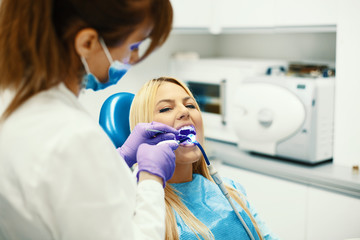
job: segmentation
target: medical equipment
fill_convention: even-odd
[[[216,169],[210,162],[203,148],[200,143],[196,140],[196,133],[194,128],[190,126],[191,127],[187,127],[184,129],[180,129],[179,131],[179,135],[176,136],[176,139],[180,145],[180,143],[190,144],[194,144],[199,148],[203,155],[209,171],[211,176],[231,206],[236,215],[244,227],[247,233],[251,240],[255,239],[247,225],[239,213],[237,209],[231,199],[230,195],[227,190],[219,174]],[[166,133],[163,131],[149,129],[146,130],[154,132],[157,134]]]
[[[191,132],[187,130],[180,130],[180,134],[176,136],[176,142],[177,140],[178,144],[183,143],[187,141],[191,140],[189,136],[187,136],[191,134]],[[154,132],[155,133],[153,137],[155,137],[159,134],[163,134],[167,132],[155,129],[145,129],[150,132]],[[187,133],[186,135],[183,133]],[[189,142],[190,144],[193,142]]]
[[[258,77],[249,77],[237,86],[234,97],[233,122],[235,122],[234,131],[238,138],[238,145],[241,150],[263,154],[306,163],[310,164],[314,164],[331,159],[333,155],[334,101],[334,94],[335,78],[304,78],[284,76],[260,76]]]
[[[234,130],[234,126],[237,122],[233,122],[234,117],[233,104],[236,93],[236,88],[237,84],[243,81],[246,77],[264,75],[269,66],[288,66],[287,61],[279,60],[230,59],[222,58],[207,58],[189,61],[181,59],[173,58],[170,63],[170,75],[175,76],[185,82],[195,97],[198,104],[201,110],[204,124],[205,133],[205,137],[222,141],[234,143],[236,144],[238,140]]]

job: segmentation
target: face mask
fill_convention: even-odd
[[[113,61],[113,60],[108,49],[105,44],[102,38],[99,39],[99,40],[102,47],[110,63],[110,66],[108,71],[108,75],[109,79],[106,83],[102,83],[98,80],[96,76],[90,72],[88,65],[84,57],[82,56],[81,55],[81,60],[83,64],[87,74],[84,76],[83,85],[86,89],[92,89],[95,91],[99,90],[104,89],[112,85],[115,85],[127,72],[131,65],[129,64],[121,63],[121,62],[117,60]]]

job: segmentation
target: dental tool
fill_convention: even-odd
[[[236,215],[244,227],[247,233],[251,240],[255,240],[254,237],[251,232],[246,223],[241,216],[236,207],[232,201],[230,195],[227,190],[219,174],[214,166],[210,164],[210,162],[203,148],[200,144],[200,143],[196,141],[196,133],[194,129],[194,132],[192,132],[185,137],[189,139],[188,142],[194,144],[199,148],[203,155],[209,171],[212,178],[228,201]]]
[[[222,179],[214,166],[210,164],[210,162],[207,157],[205,152],[201,145],[196,141],[195,140],[194,144],[198,146],[202,153],[207,164],[207,167],[209,171],[212,178],[228,201],[236,215],[244,227],[247,233],[251,240],[255,240],[250,230],[238,211],[231,198],[224,184]]]
[[[167,132],[155,129],[146,129],[146,131],[153,132],[155,133],[154,137],[158,134],[162,134]]]
[[[244,227],[247,233],[251,240],[255,240],[255,239],[252,234],[246,223],[241,216],[236,207],[232,201],[230,195],[227,190],[219,174],[216,169],[210,162],[203,148],[197,140],[196,142],[196,132],[194,128],[195,127],[190,126],[189,127],[185,127],[180,129],[179,131],[179,135],[175,136],[178,143],[189,144],[194,144],[199,148],[203,155],[209,171],[212,178],[219,188],[224,196],[225,196],[236,215]],[[146,130],[149,131],[156,133],[154,136],[155,138],[157,134],[167,133],[165,132],[160,130],[148,129]]]
[[[178,144],[182,143],[186,141],[189,141],[190,138],[187,136],[183,134],[180,134],[176,136],[176,140],[178,143]],[[159,134],[163,134],[168,132],[166,132],[161,130],[151,129],[146,129],[146,131],[153,132],[155,133],[153,137],[155,137]]]
[[[214,181],[218,186],[223,194],[226,198],[234,211],[236,215],[244,227],[247,233],[251,240],[255,240],[250,230],[238,211],[236,207],[231,199],[230,195],[225,187],[221,178],[215,167],[212,165],[208,165],[208,167],[210,174]]]

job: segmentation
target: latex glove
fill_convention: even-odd
[[[179,135],[179,131],[167,125],[161,123],[155,122],[150,123],[141,123],[137,124],[125,142],[121,147],[117,149],[118,153],[123,157],[129,167],[132,167],[133,164],[136,163],[136,156],[137,150],[140,144],[146,143],[151,145],[155,145],[160,142],[166,140],[175,140],[175,135]],[[157,130],[167,132],[160,135],[147,129]]]
[[[175,167],[175,155],[174,151],[176,150],[179,145],[177,141],[173,140],[169,140],[158,143],[157,145],[150,145],[145,143],[140,145],[137,153],[138,171],[137,175],[137,179],[139,179],[139,174],[141,171],[145,171],[157,176],[161,177],[163,180],[163,187],[165,187],[166,181],[170,179],[174,173]]]

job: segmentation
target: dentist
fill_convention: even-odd
[[[171,29],[172,9],[169,0],[39,0],[35,1],[21,0],[2,0],[0,7],[0,91],[11,90],[15,95],[0,120],[0,239],[102,239],[165,239],[165,206],[163,185],[174,173],[175,161],[174,150],[179,146],[173,141],[166,141],[162,145],[157,142],[165,140],[171,140],[178,131],[163,124],[153,122],[136,126],[131,135],[120,150],[120,156],[104,132],[79,103],[77,97],[82,88],[89,88],[96,91],[117,83],[130,66],[142,60],[164,43]],[[124,159],[128,162],[138,161],[139,166],[138,184],[133,177]],[[150,44],[143,56],[139,57],[138,48],[142,41],[150,38]],[[168,133],[154,139],[148,129],[160,130]],[[140,144],[149,144],[146,148],[137,149]],[[151,150],[151,155],[141,149]]]

